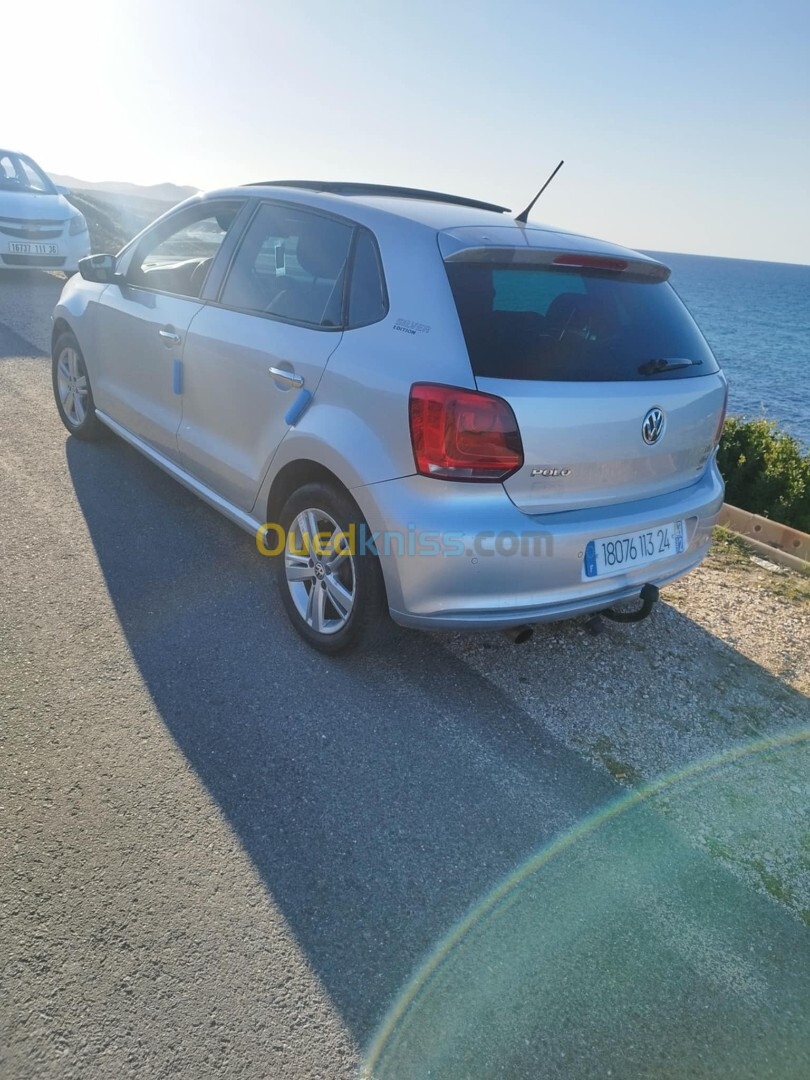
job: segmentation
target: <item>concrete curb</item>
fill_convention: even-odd
[[[720,513],[717,524],[731,531],[760,555],[802,574],[810,576],[810,535],[731,505],[724,504]]]

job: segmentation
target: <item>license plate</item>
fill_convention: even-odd
[[[58,245],[47,243],[25,242],[9,242],[8,248],[10,254],[51,256],[59,255]]]
[[[679,520],[647,530],[595,539],[588,542],[585,552],[585,577],[590,578],[603,577],[646,565],[682,553],[686,548],[684,520]]]

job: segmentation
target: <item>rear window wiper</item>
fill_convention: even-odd
[[[685,368],[702,364],[702,360],[697,360],[682,358],[656,358],[648,361],[639,366],[638,370],[641,375],[653,375],[657,374]]]

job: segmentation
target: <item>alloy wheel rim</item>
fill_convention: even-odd
[[[59,355],[57,363],[57,386],[61,404],[71,426],[78,427],[84,420],[87,413],[87,403],[88,387],[87,376],[82,359],[75,348],[66,346]]]
[[[298,514],[290,526],[285,547],[285,572],[288,589],[300,617],[315,632],[328,635],[336,633],[346,626],[354,606],[356,595],[356,577],[354,560],[346,534],[329,514],[319,509],[309,508]]]

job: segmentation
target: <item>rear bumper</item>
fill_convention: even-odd
[[[557,620],[604,609],[621,600],[635,597],[646,582],[662,586],[699,565],[709,549],[712,528],[723,502],[724,484],[713,460],[699,481],[686,489],[636,503],[546,515],[525,515],[511,502],[501,485],[448,484],[416,475],[357,489],[353,492],[373,532],[384,534],[376,540],[386,585],[391,617],[404,626],[438,629],[486,629]],[[649,529],[680,518],[686,521],[687,546],[681,554],[598,580],[585,578],[584,553],[589,539]]]

